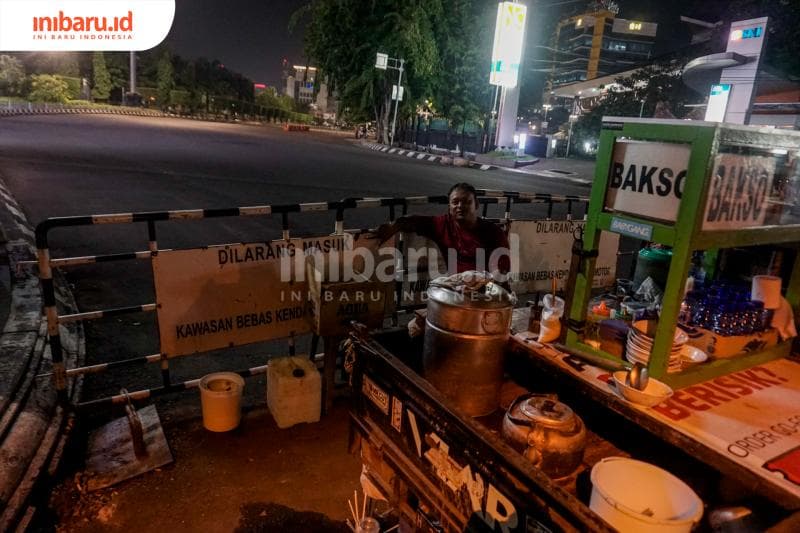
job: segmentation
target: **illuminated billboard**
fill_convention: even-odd
[[[490,84],[506,87],[513,87],[517,86],[523,46],[527,7],[525,5],[511,2],[500,2],[498,6],[490,75]]]
[[[717,84],[712,86],[706,111],[705,120],[712,122],[723,122],[725,117],[731,88],[731,84]]]

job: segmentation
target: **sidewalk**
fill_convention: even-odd
[[[373,141],[351,139],[351,141],[365,148],[385,154],[397,157],[406,157],[433,163],[452,164],[456,166],[466,166],[482,170],[499,170],[555,179],[560,179],[582,185],[591,185],[594,175],[595,161],[591,160],[558,158],[540,159],[535,163],[515,168],[476,163],[465,158],[454,157],[441,154],[449,154],[448,150],[440,150],[435,154],[427,152],[398,147],[393,147]]]
[[[349,532],[344,520],[350,516],[347,501],[360,486],[361,458],[348,453],[349,423],[346,399],[336,402],[330,414],[317,423],[278,429],[265,404],[265,376],[247,379],[246,390],[259,401],[245,410],[240,427],[231,432],[218,434],[203,429],[197,389],[180,393],[185,409],[162,417],[162,424],[175,462],[108,488],[88,494],[83,475],[87,429],[97,421],[85,417],[76,419],[66,442],[67,413],[58,405],[51,380],[34,377],[52,370],[42,313],[38,279],[31,271],[15,269],[16,261],[35,259],[30,225],[0,179],[0,225],[8,242],[4,243],[9,268],[0,257],[0,304],[9,311],[0,349],[0,531],[57,531],[68,532],[120,531],[227,532],[238,528],[242,531],[316,531]],[[80,328],[62,326],[61,335],[69,367],[80,366],[75,359],[82,357],[84,350]],[[57,298],[67,311],[74,307],[69,294],[60,289]],[[70,379],[72,402],[76,401],[80,383]],[[169,396],[155,401],[157,407],[177,400]]]
[[[226,433],[213,433],[205,430],[200,419],[192,417],[177,423],[163,420],[165,433],[174,457],[174,463],[105,489],[90,493],[82,492],[80,470],[73,461],[81,459],[69,455],[63,481],[52,493],[50,503],[59,532],[141,531],[168,531],[172,533],[249,531],[290,532],[350,532],[344,521],[350,514],[347,503],[356,489],[361,498],[359,479],[361,468],[360,458],[347,452],[349,423],[346,399],[335,403],[331,413],[318,423],[297,425],[287,429],[278,428],[264,405],[243,414],[242,423],[236,430]],[[250,379],[245,387],[260,387],[264,383]],[[35,527],[45,529],[53,524],[36,523]]]
[[[560,178],[575,183],[589,185],[593,182],[595,167],[595,161],[591,160],[558,158],[551,158],[549,159],[542,159],[536,164],[516,169],[502,169],[507,171],[549,178]]]
[[[46,340],[46,326],[43,319],[38,277],[33,272],[15,268],[19,261],[34,259],[33,233],[21,209],[0,179],[0,225],[6,241],[2,244],[8,264],[8,292],[0,291],[0,302],[8,311],[0,339],[0,531],[10,530],[29,521],[33,513],[29,506],[29,498],[45,479],[52,465],[57,464],[64,426],[67,418],[63,409],[56,404],[56,394],[51,380],[35,379],[37,374],[50,372],[52,368],[49,346]],[[72,365],[83,358],[83,345],[79,325],[67,325],[61,329],[66,363]],[[64,291],[60,276],[56,273],[55,280],[58,300],[63,309],[70,311],[76,308],[70,294]],[[68,395],[76,394],[80,387],[80,380],[73,380],[68,389]]]

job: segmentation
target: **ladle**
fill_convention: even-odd
[[[626,378],[626,384],[638,390],[644,390],[649,380],[649,375],[647,367],[637,362],[632,365],[625,361],[618,361],[612,360],[576,349],[567,347],[561,344],[553,344],[555,348],[561,351],[588,362],[595,366],[611,371],[625,370],[628,371]]]

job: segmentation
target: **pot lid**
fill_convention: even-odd
[[[535,423],[549,427],[557,428],[572,425],[575,417],[574,413],[570,407],[563,403],[546,396],[534,396],[520,403],[520,412],[526,417]]]
[[[487,309],[507,308],[513,306],[516,302],[516,296],[493,281],[491,275],[484,272],[468,271],[451,276],[437,278],[431,282],[428,292],[428,297],[437,302],[460,307]]]

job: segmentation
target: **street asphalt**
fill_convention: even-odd
[[[441,195],[455,182],[467,181],[479,188],[588,196],[593,165],[587,162],[547,160],[518,171],[457,168],[368,149],[343,136],[319,132],[286,132],[272,125],[212,123],[166,118],[92,115],[0,117],[0,182],[8,213],[2,222],[15,228],[8,241],[27,251],[16,260],[32,259],[31,229],[48,217],[328,201],[351,197]],[[79,266],[66,271],[66,281],[81,311],[154,303],[151,269],[146,261]],[[152,313],[138,313],[84,322],[86,362],[92,364],[158,353],[158,335]],[[280,216],[264,220],[223,219],[158,223],[158,248],[184,248],[234,242],[263,241],[281,236]],[[53,258],[147,250],[147,228],[142,224],[61,229],[51,232],[50,244]],[[242,369],[264,364],[265,356],[286,353],[284,341],[220,351],[170,362],[175,383],[221,369]],[[83,400],[117,394],[122,387],[135,391],[160,385],[157,364],[122,372],[87,376],[83,384]],[[158,405],[167,432],[190,425],[197,432],[198,403],[194,393],[159,400]],[[291,217],[292,235],[324,234],[333,231],[333,217],[327,213]],[[347,213],[346,228],[373,227],[387,219],[386,209]],[[248,380],[246,406],[263,405],[264,377]],[[544,206],[516,206],[516,216],[544,217]],[[0,284],[0,304],[7,308],[12,292],[10,282]],[[73,357],[82,355],[82,344],[69,350]],[[36,324],[25,329],[36,340]],[[428,207],[420,212],[439,212],[441,207]],[[308,351],[308,345],[300,343],[298,351]],[[67,294],[59,298],[69,305]]]

